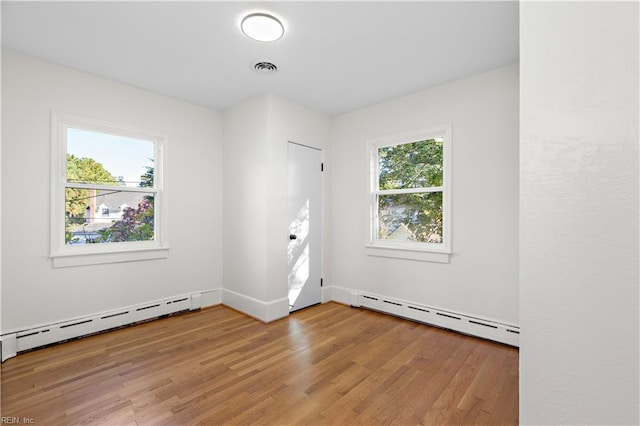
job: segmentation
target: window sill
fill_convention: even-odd
[[[76,253],[51,255],[54,268],[60,268],[78,266],[85,266],[92,265],[138,261],[166,258],[168,257],[169,247],[155,247],[157,248],[134,249],[104,252],[100,253]]]
[[[402,259],[420,261],[442,263],[449,263],[450,253],[442,251],[433,251],[415,248],[407,248],[392,246],[387,246],[368,244],[365,247],[366,255],[371,256]]]

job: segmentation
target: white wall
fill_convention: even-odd
[[[227,304],[264,321],[269,321],[288,315],[287,282],[287,257],[288,229],[286,221],[287,183],[287,142],[292,141],[323,149],[327,146],[329,119],[320,113],[273,95],[261,95],[224,112],[224,286],[223,303]]]
[[[187,293],[222,287],[222,125],[220,113],[87,74],[3,50],[2,64],[2,332]],[[168,135],[168,155],[166,169],[168,177],[170,252],[168,259],[94,266],[53,269],[49,255],[49,206],[50,118],[51,110],[68,113],[154,131]]]
[[[324,155],[328,156],[329,118],[320,113],[277,96],[269,95],[269,139],[271,148],[269,150],[269,216],[271,224],[269,231],[267,251],[268,252],[269,278],[275,285],[270,287],[269,297],[287,297],[288,260],[287,262],[288,230],[289,224],[286,220],[287,194],[288,183],[287,178],[288,142],[291,141],[323,150]],[[325,223],[323,237],[323,261],[328,259],[327,253],[329,244],[328,227]],[[328,218],[330,206],[327,196],[324,196],[324,204],[325,218]],[[327,183],[330,173],[328,164],[324,178],[324,194],[328,191]],[[328,276],[329,266],[325,261],[322,269],[324,275]]]
[[[223,208],[224,225],[223,229],[224,255],[223,279],[225,289],[266,302],[266,271],[267,193],[268,183],[266,179],[267,167],[266,159],[267,153],[266,137],[268,118],[266,114],[267,102],[266,97],[258,97],[245,102],[236,107],[224,112],[224,145],[223,154],[224,186]],[[242,306],[231,305],[242,310]]]
[[[371,292],[461,313],[514,324],[518,322],[518,71],[515,65],[494,70],[486,73],[335,117],[332,124],[332,230],[332,286]],[[422,128],[441,123],[451,123],[453,148],[452,211],[452,255],[449,264],[444,264],[366,256],[364,246],[368,237],[368,167],[366,145],[367,139]]]
[[[639,424],[639,366],[638,179],[639,55],[637,2],[522,2],[521,7],[521,195],[520,244],[521,250],[520,423],[527,424]]]

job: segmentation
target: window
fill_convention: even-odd
[[[371,184],[370,199],[370,213],[371,223],[369,243],[367,247],[368,254],[389,257],[395,257],[442,262],[448,262],[451,244],[450,237],[450,193],[451,133],[450,126],[442,125],[405,134],[395,135],[376,139],[369,142]]]
[[[138,260],[167,256],[167,233],[162,169],[165,138],[148,132],[79,117],[53,113],[52,117],[51,240],[51,256],[56,267]]]

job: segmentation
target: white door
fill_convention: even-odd
[[[289,142],[288,147],[288,185],[287,218],[289,226],[288,245],[288,294],[290,311],[301,309],[321,302],[321,271],[322,223],[321,219],[322,211],[322,151],[317,149]]]

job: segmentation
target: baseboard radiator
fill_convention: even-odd
[[[23,351],[105,331],[185,311],[195,310],[201,307],[201,295],[197,293],[164,299],[110,311],[103,312],[89,316],[76,318],[57,323],[6,333],[1,336],[2,362]]]
[[[518,347],[520,331],[519,327],[434,308],[369,293],[352,293],[351,306],[357,306],[416,321],[456,331],[461,333],[483,338]]]

